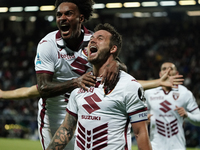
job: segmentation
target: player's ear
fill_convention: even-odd
[[[111,54],[114,54],[117,50],[117,46],[115,45],[113,45],[110,51]]]
[[[84,22],[84,15],[82,14],[80,14],[79,21],[80,23]]]

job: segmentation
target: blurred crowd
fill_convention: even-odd
[[[180,21],[172,20],[174,21],[159,22],[151,22],[141,25],[128,25],[124,28],[116,27],[123,37],[123,47],[119,57],[127,66],[129,73],[137,79],[144,80],[159,78],[159,74],[160,66],[163,61],[173,61],[177,66],[179,73],[183,75],[185,80],[184,84],[194,95],[199,105],[200,105],[200,51],[198,50],[200,46],[200,30],[198,21]],[[9,30],[1,31],[0,34],[0,58],[1,62],[0,69],[0,88],[3,90],[10,90],[25,86],[30,86],[36,83],[36,75],[34,69],[34,59],[38,42],[44,35],[49,33],[44,30],[39,30],[39,28],[35,28],[35,32],[32,34],[24,34],[20,36],[15,32]],[[26,133],[34,135],[37,128],[37,123],[36,119],[37,115],[37,104],[38,98],[33,99],[19,100],[0,100],[0,136],[6,137],[11,136],[9,131],[5,129],[5,124],[18,124],[30,130],[20,133],[20,137],[25,138]],[[197,133],[199,132],[200,128],[191,125],[186,122],[185,125],[185,133],[187,141],[187,146],[193,147],[200,146],[200,137]],[[52,28],[53,31],[56,28]]]

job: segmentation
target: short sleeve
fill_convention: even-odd
[[[186,108],[187,111],[191,112],[198,108],[198,104],[197,104],[196,100],[191,91],[188,90],[188,94],[187,95],[188,99],[187,103]]]
[[[35,70],[36,72],[41,71],[45,71],[54,72],[55,60],[55,59],[57,56],[57,50],[53,49],[56,47],[49,41],[44,39],[42,40],[41,40],[39,44],[38,44],[36,57],[35,58]]]
[[[70,113],[72,115],[77,117],[78,112],[78,108],[76,98],[77,89],[75,89],[75,91],[74,89],[70,95],[69,100],[69,101],[67,105],[67,109],[68,113]]]
[[[126,88],[125,92],[126,108],[128,114],[130,119],[131,123],[137,122],[145,120],[147,120],[147,108],[144,102],[145,101],[144,96],[144,91],[142,87],[139,83],[135,81],[130,81],[132,82],[129,82],[127,87]]]

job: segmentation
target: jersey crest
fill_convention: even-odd
[[[177,100],[179,97],[179,93],[175,93],[174,91],[173,96],[174,100]]]

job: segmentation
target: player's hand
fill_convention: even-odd
[[[96,82],[96,77],[92,75],[91,76],[91,72],[89,72],[85,74],[75,79],[74,79],[78,85],[78,87],[82,88],[87,91],[89,89],[86,87],[95,86]]]
[[[186,117],[188,116],[187,113],[183,107],[179,107],[177,105],[175,111],[177,111],[180,116],[185,118]]]
[[[173,88],[177,88],[177,85],[182,84],[183,84],[184,79],[183,78],[182,79],[183,75],[179,75],[179,74],[173,76],[169,76],[169,73],[171,69],[170,67],[167,71],[160,79],[161,86],[164,86]]]
[[[101,84],[105,83],[104,86],[113,87],[113,85],[116,85],[118,77],[119,71],[119,65],[117,61],[115,60],[112,61],[112,62],[105,67],[103,73],[99,76],[103,78],[102,79]]]
[[[147,125],[150,124],[151,119],[150,121],[151,116],[153,116],[153,114],[148,114],[148,120],[146,121]]]

